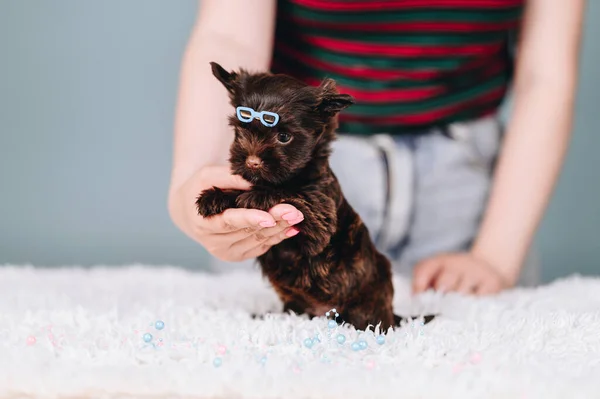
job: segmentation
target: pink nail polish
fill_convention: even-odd
[[[300,217],[304,217],[298,212],[288,212],[290,213],[283,214],[282,217],[283,220],[289,221],[298,219]]]
[[[276,222],[272,221],[263,221],[259,223],[259,227],[260,226],[264,228],[273,227],[276,225]]]
[[[304,220],[304,219],[305,218],[301,217],[296,219],[288,221],[287,220],[288,224],[293,225],[297,224]]]
[[[286,237],[292,237],[298,234],[299,232],[300,231],[294,228],[291,228],[285,233]]]

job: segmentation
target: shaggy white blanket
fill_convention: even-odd
[[[411,299],[407,282],[396,277],[395,309],[401,313],[440,312],[439,318],[423,327],[418,322],[387,334],[381,346],[373,334],[360,334],[346,326],[330,330],[325,317],[313,319],[279,314],[260,320],[250,319],[249,312],[279,311],[280,305],[273,292],[255,270],[221,275],[194,273],[174,268],[142,267],[44,270],[31,268],[7,266],[0,268],[0,397],[123,398],[401,398],[600,398],[600,280],[574,276],[537,289],[518,289],[493,297],[479,299],[452,294],[444,296],[430,292]],[[367,343],[366,349],[354,351],[351,345],[360,338]],[[342,346],[336,340],[338,333],[347,337]]]

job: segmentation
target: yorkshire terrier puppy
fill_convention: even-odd
[[[211,65],[213,74],[227,90],[236,113],[228,119],[235,132],[235,137],[230,149],[230,161],[232,173],[241,176],[253,185],[249,191],[213,188],[205,190],[199,195],[196,204],[200,215],[207,217],[220,213],[229,208],[249,208],[267,211],[277,204],[284,203],[291,204],[304,215],[304,220],[296,226],[300,233],[272,247],[258,259],[263,275],[267,277],[284,304],[284,312],[305,313],[312,317],[323,315],[332,308],[336,308],[342,320],[360,330],[379,324],[382,331],[399,324],[402,319],[393,313],[392,302],[394,293],[390,261],[376,249],[362,220],[345,199],[337,179],[329,166],[330,144],[334,140],[338,113],[355,102],[351,96],[339,93],[333,80],[325,79],[318,87],[308,85],[287,75],[265,73],[229,72],[214,61]],[[425,316],[426,323],[434,317]]]

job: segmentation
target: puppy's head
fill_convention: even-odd
[[[213,61],[211,65],[213,74],[228,91],[231,103],[237,110],[228,120],[235,132],[235,137],[230,150],[230,161],[233,173],[240,175],[253,184],[280,184],[288,180],[306,167],[311,161],[316,146],[328,145],[333,136],[331,131],[339,112],[354,103],[353,97],[345,94],[339,94],[334,81],[330,79],[324,80],[318,87],[308,85],[287,75],[275,75],[267,73],[252,74],[242,70],[238,72],[229,72]]]

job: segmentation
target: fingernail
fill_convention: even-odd
[[[276,222],[274,221],[261,221],[259,224],[259,226],[264,227],[262,228],[272,227],[276,226]]]
[[[298,234],[299,232],[299,230],[295,228],[290,228],[285,234],[286,237],[292,237]]]
[[[302,216],[296,219],[287,221],[288,224],[293,225],[297,224],[304,220],[304,217]]]
[[[301,213],[297,212],[288,212],[290,213],[283,214],[282,217],[283,220],[290,221],[295,220],[301,217],[303,218],[303,216]]]

